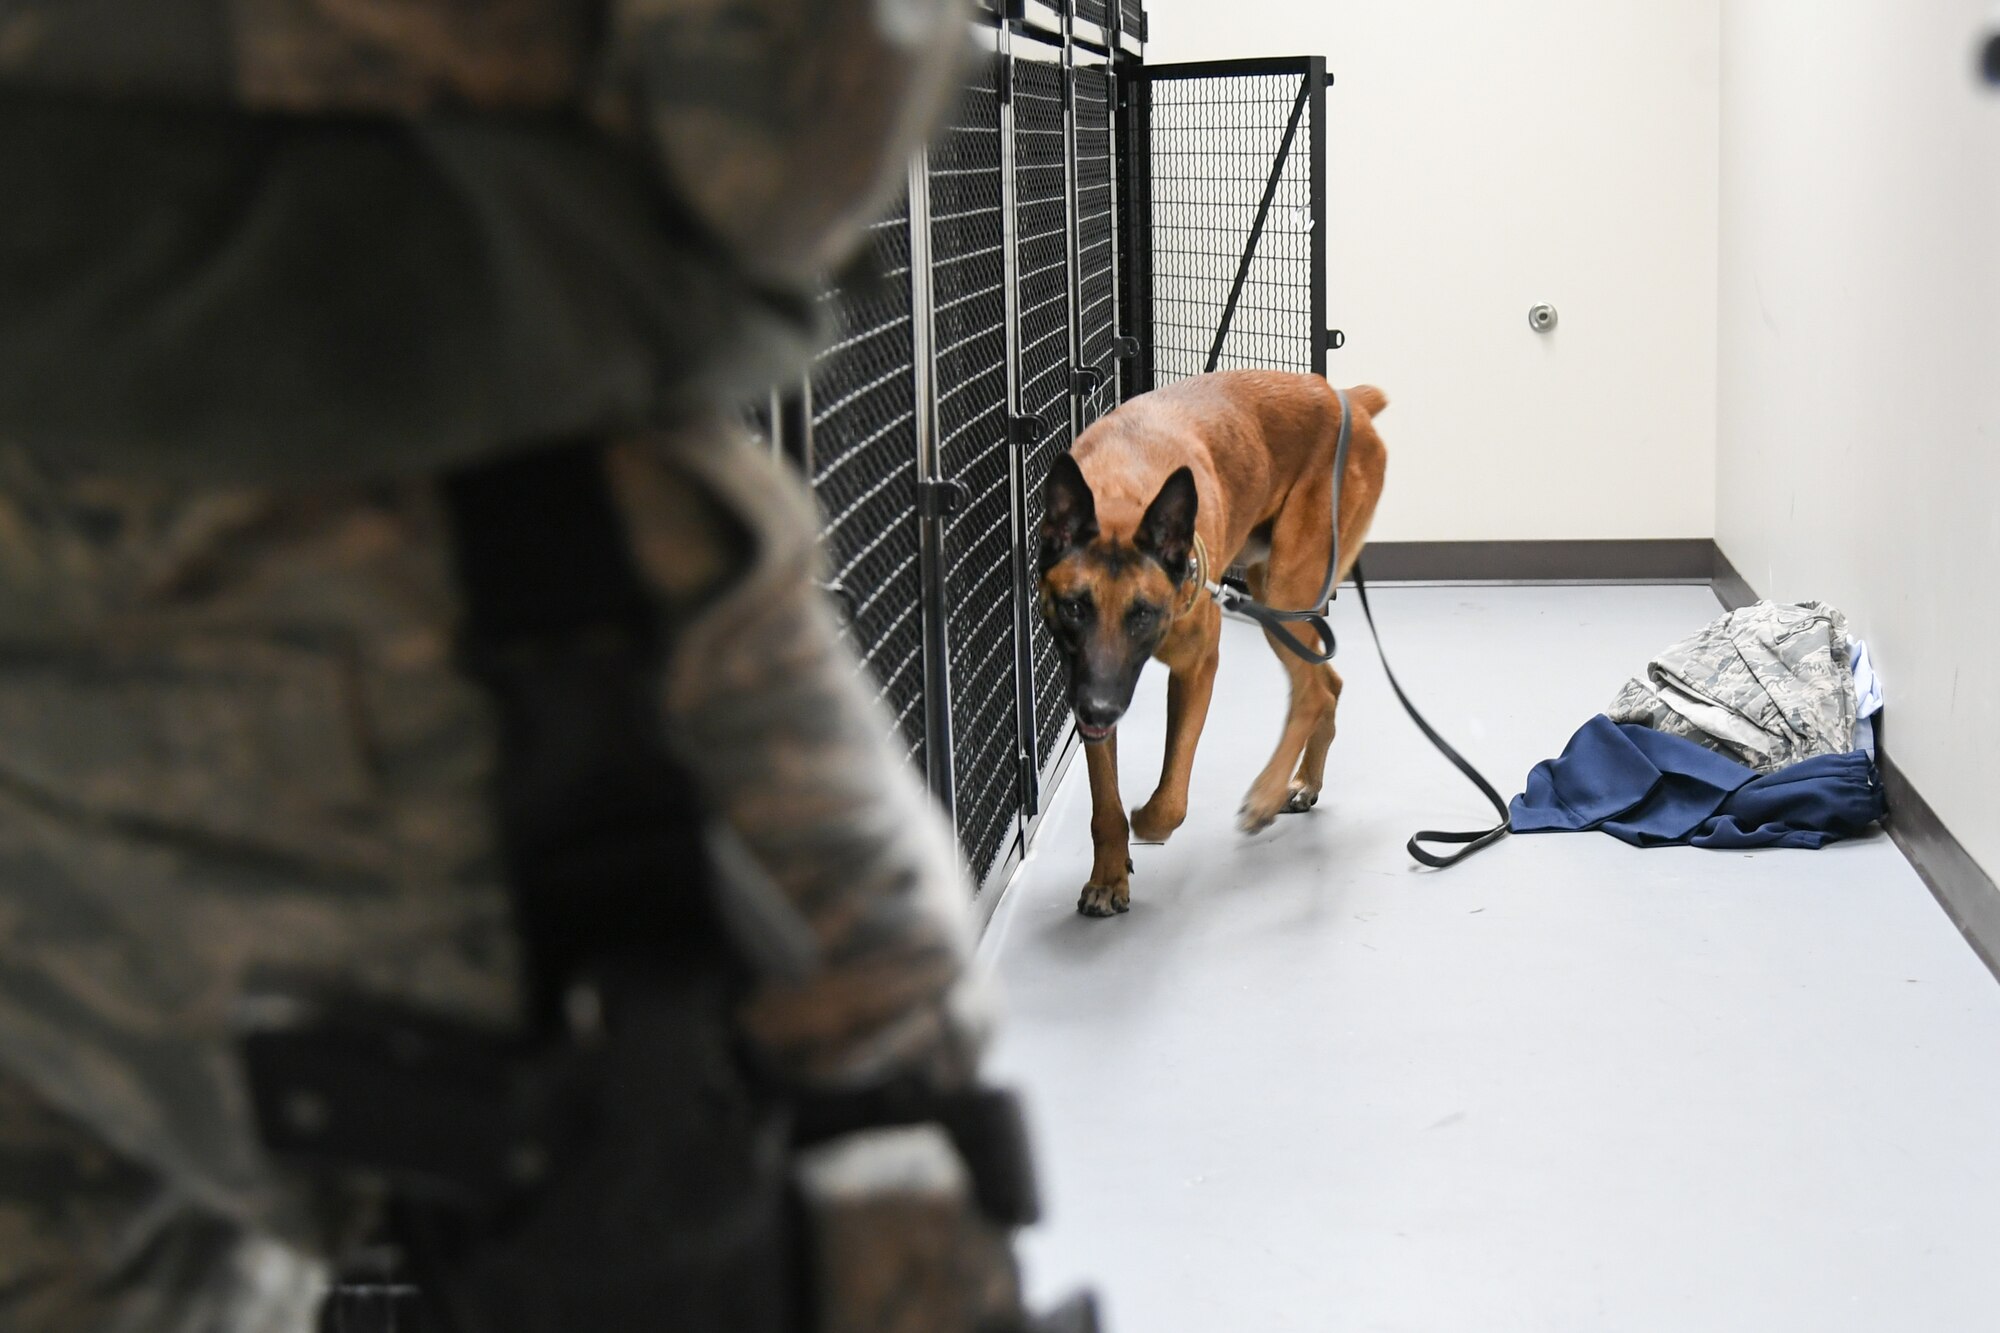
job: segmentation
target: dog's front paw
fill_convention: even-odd
[[[1320,787],[1295,780],[1291,785],[1289,795],[1284,807],[1284,813],[1304,813],[1314,808],[1319,800]]]
[[[1127,912],[1130,905],[1129,885],[1125,882],[1112,885],[1088,884],[1083,890],[1078,902],[1077,911],[1083,915],[1093,917],[1107,917]]]

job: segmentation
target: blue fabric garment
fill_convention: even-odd
[[[1690,845],[1719,849],[1774,847],[1816,848],[1866,829],[1884,814],[1882,790],[1873,760],[1862,751],[1815,756],[1766,776],[1687,739],[1634,724],[1618,724],[1599,714],[1576,732],[1560,757],[1537,765],[1509,809],[1515,833],[1600,830],[1635,846]]]

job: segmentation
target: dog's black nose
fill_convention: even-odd
[[[1123,707],[1108,700],[1086,696],[1075,701],[1074,711],[1078,721],[1087,729],[1102,731],[1114,725],[1122,715]]]

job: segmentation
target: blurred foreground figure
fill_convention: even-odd
[[[0,0],[0,1329],[310,1330],[339,1266],[378,1281],[325,1307],[326,1327],[357,1329],[378,1314],[449,1333],[821,1330],[926,1333],[1024,1329],[1008,1237],[1035,1205],[1013,1104],[975,1081],[980,1022],[965,979],[964,891],[947,834],[895,757],[814,588],[813,520],[797,486],[733,433],[725,407],[800,365],[813,339],[811,293],[890,198],[953,80],[965,17],[951,0]]]

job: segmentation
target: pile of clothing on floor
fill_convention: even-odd
[[[1842,613],[1823,603],[1758,604],[1723,615],[1697,634],[1665,650],[1621,690],[1606,713],[1593,718],[1576,733],[1560,757],[1537,765],[1509,809],[1515,833],[1599,830],[1637,846],[1682,845],[1721,849],[1788,847],[1812,849],[1864,831],[1886,813],[1874,752],[1873,719],[1883,701],[1864,643],[1849,637]]]

